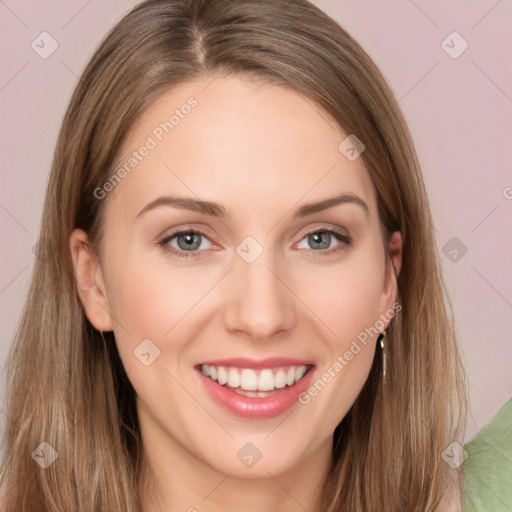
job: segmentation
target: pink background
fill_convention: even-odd
[[[464,359],[469,378],[471,411],[465,440],[472,439],[512,395],[512,229],[512,151],[512,70],[509,57],[512,46],[512,1],[350,1],[318,0],[314,3],[331,15],[368,51],[391,85],[412,131],[430,196],[444,271],[455,311]],[[78,77],[97,44],[111,26],[137,2],[125,0],[36,1],[10,0],[0,2],[1,73],[0,77],[1,149],[0,223],[2,236],[0,287],[1,324],[0,363],[3,367],[27,290],[34,259],[32,249],[37,240],[46,182],[62,117]],[[33,40],[45,30],[58,42],[58,49],[44,60],[30,47]],[[441,43],[455,30],[470,44],[467,50],[454,60],[441,48]],[[469,249],[456,264],[443,254],[442,247],[455,236]]]

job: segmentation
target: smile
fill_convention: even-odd
[[[283,413],[295,404],[298,400],[298,395],[308,387],[315,366],[309,363],[299,364],[304,362],[281,359],[268,360],[257,362],[243,358],[199,364],[195,368],[197,373],[211,399],[225,410],[239,417],[250,419],[263,419],[275,417]]]

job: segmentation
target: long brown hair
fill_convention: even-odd
[[[434,511],[453,472],[440,456],[448,444],[462,441],[466,410],[466,381],[457,346],[450,305],[444,290],[427,197],[415,151],[395,98],[372,60],[338,24],[306,0],[150,0],[136,6],[107,35],[91,59],[77,85],[62,124],[45,199],[40,239],[29,292],[6,366],[4,457],[0,478],[2,504],[10,512],[40,512],[52,510],[137,512],[141,503],[138,487],[145,465],[133,390],[112,340],[104,340],[88,321],[79,299],[68,240],[74,227],[86,230],[93,245],[99,246],[105,201],[98,200],[93,192],[111,177],[120,148],[134,122],[151,102],[174,85],[201,77],[237,74],[296,90],[327,111],[346,133],[355,134],[366,146],[362,157],[377,192],[379,213],[386,241],[392,231],[400,230],[403,240],[403,264],[398,280],[400,309],[386,334],[387,382],[382,381],[382,353],[377,350],[368,380],[354,404],[334,433],[332,462],[322,491],[323,511]],[[57,461],[44,469],[34,460],[44,441],[59,455]]]

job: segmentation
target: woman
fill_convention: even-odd
[[[417,158],[404,121],[382,75],[358,44],[331,19],[305,0],[207,1],[149,0],[136,7],[118,23],[96,51],[75,90],[60,133],[47,192],[36,267],[21,322],[7,363],[6,428],[0,482],[5,510],[141,511],[194,510],[425,511],[458,509],[458,473],[442,456],[449,444],[462,442],[466,403],[463,372],[440,273],[428,203]]]

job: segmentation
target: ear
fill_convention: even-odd
[[[389,244],[389,252],[396,274],[397,278],[401,270],[402,262],[402,253],[403,243],[401,235],[402,234],[398,231],[392,233]]]
[[[397,289],[398,285],[397,280],[399,274],[402,266],[402,250],[403,244],[401,234],[398,230],[392,233],[390,238],[389,245],[386,249],[385,277],[383,293],[383,305],[384,311],[392,309],[396,301],[397,295]]]
[[[102,270],[97,255],[88,243],[88,239],[87,235],[83,230],[75,229],[70,236],[70,247],[71,255],[75,272],[75,277],[78,293],[87,317],[93,326],[98,330],[107,332],[113,330],[112,319],[110,313],[110,307],[107,296]]]

